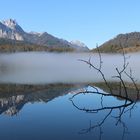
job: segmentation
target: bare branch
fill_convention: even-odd
[[[95,69],[102,77],[106,86],[109,90],[110,92],[109,94],[101,92],[99,92],[98,88],[94,87],[95,91],[91,91],[79,92],[71,97],[70,100],[72,102],[73,106],[79,110],[89,113],[97,113],[100,111],[105,111],[105,110],[109,111],[100,122],[99,122],[95,125],[91,125],[91,120],[90,123],[89,128],[85,129],[84,130],[83,128],[81,133],[85,133],[89,132],[93,129],[97,127],[99,128],[100,132],[100,138],[101,140],[102,129],[101,125],[102,126],[108,117],[112,114],[113,110],[119,110],[119,114],[114,117],[115,118],[117,119],[116,125],[118,125],[118,123],[121,123],[123,127],[123,134],[122,139],[124,139],[124,136],[126,132],[127,127],[126,127],[125,123],[122,122],[122,118],[123,114],[129,111],[131,115],[132,108],[133,110],[136,104],[133,100],[128,97],[128,93],[126,84],[123,78],[123,74],[125,74],[132,82],[134,86],[137,93],[137,99],[139,99],[139,95],[140,93],[135,80],[132,75],[132,71],[130,68],[130,72],[129,75],[126,71],[127,68],[129,64],[129,62],[127,62],[127,57],[125,56],[125,52],[123,47],[121,45],[123,60],[123,64],[121,69],[120,70],[117,66],[115,69],[117,73],[117,75],[115,76],[111,76],[114,78],[118,78],[119,80],[119,93],[118,95],[114,93],[113,94],[113,89],[108,82],[103,72],[102,71],[102,59],[100,51],[97,44],[97,49],[99,57],[99,67],[91,63],[91,56],[88,61],[80,59],[78,60],[81,61],[89,65],[89,67]],[[75,104],[74,99],[76,97],[83,94],[96,94],[101,96],[100,101],[101,99],[101,107],[95,108],[91,108],[81,107]],[[110,96],[119,98],[125,101],[122,105],[108,106],[104,106],[103,103],[103,98],[106,96]],[[123,97],[122,91],[125,93]],[[129,109],[127,108],[130,107]],[[122,90],[123,89],[125,90]]]

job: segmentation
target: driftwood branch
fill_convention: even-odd
[[[99,59],[99,67],[98,67],[93,64],[92,65],[91,58],[89,60],[85,60],[79,59],[78,60],[83,62],[89,65],[91,69],[92,68],[94,69],[98,72],[98,74],[99,72],[102,77],[106,85],[110,91],[110,93],[112,93],[112,89],[109,84],[105,77],[104,73],[102,71],[102,63],[103,63],[100,51],[99,50],[98,45],[97,48]]]
[[[96,66],[91,62],[91,58],[90,56],[89,60],[85,60],[79,59],[79,61],[86,63],[91,68],[92,68],[98,72],[102,77],[106,86],[109,90],[109,93],[100,92],[98,89],[99,88],[94,87],[92,88],[96,91],[90,91],[86,90],[85,92],[79,92],[73,95],[70,99],[70,102],[71,100],[73,106],[79,110],[89,113],[97,113],[100,111],[104,111],[106,110],[108,112],[103,118],[101,121],[94,125],[91,124],[91,120],[90,122],[90,126],[86,129],[82,129],[80,133],[87,133],[94,129],[98,127],[100,131],[100,138],[98,139],[101,139],[102,130],[102,126],[105,122],[109,116],[113,116],[111,115],[114,110],[119,110],[119,112],[117,116],[116,116],[113,117],[117,120],[115,125],[122,124],[123,130],[122,140],[123,138],[124,140],[124,136],[126,133],[127,128],[125,124],[122,120],[122,115],[129,111],[131,115],[131,111],[134,109],[136,102],[131,99],[132,98],[129,98],[126,84],[123,78],[123,74],[124,74],[130,79],[134,86],[135,90],[137,94],[137,99],[136,101],[139,99],[139,89],[133,76],[132,75],[132,71],[130,68],[130,72],[129,74],[126,70],[129,64],[129,62],[127,62],[127,58],[124,50],[122,46],[122,50],[123,62],[122,68],[120,68],[116,67],[115,69],[117,73],[117,75],[111,77],[119,79],[119,94],[117,95],[114,93],[112,88],[106,78],[102,70],[102,57],[99,49],[97,45],[97,49],[99,58],[99,64],[100,65]],[[96,94],[101,96],[101,107],[97,108],[90,108],[82,107],[78,106],[73,99],[83,94]],[[103,99],[105,96],[108,97],[110,96],[122,99],[125,102],[121,105],[113,106],[104,106],[103,103]],[[124,94],[121,93],[124,92]],[[122,90],[123,89],[125,90]]]

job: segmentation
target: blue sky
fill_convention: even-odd
[[[74,40],[79,40],[85,43],[90,48],[96,47],[96,43],[101,44],[110,39],[114,37],[120,33],[124,33],[136,31],[140,31],[140,0],[2,0],[0,3],[1,6],[0,11],[0,21],[5,19],[10,18],[16,19],[18,23],[22,26],[25,31],[34,31],[41,32],[45,31],[57,37],[66,39],[67,41]]]

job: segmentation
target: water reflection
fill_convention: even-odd
[[[1,139],[7,140],[12,138],[13,140],[24,139],[39,139],[44,140],[46,139],[57,140],[59,136],[60,140],[71,139],[76,140],[78,139],[83,140],[87,139],[89,140],[93,139],[98,140],[109,140],[107,139],[122,140],[120,139],[128,140],[135,139],[140,137],[139,132],[140,127],[137,122],[139,118],[137,117],[140,115],[139,110],[140,106],[139,103],[135,104],[120,98],[111,96],[106,98],[102,98],[102,95],[92,94],[92,92],[95,92],[95,86],[89,85],[68,85],[59,84],[55,85],[40,85],[36,86],[30,85],[0,85],[0,114],[1,112],[0,120],[1,126],[0,124],[1,133],[0,131]],[[135,94],[135,90],[130,88],[128,91],[129,98],[134,101]],[[100,92],[107,93],[107,89],[103,88],[97,88]],[[17,130],[10,129],[12,126]],[[90,91],[87,95],[87,91]],[[28,123],[33,125],[27,125]],[[131,96],[133,92],[133,96]]]
[[[4,113],[5,114],[11,116],[15,115],[22,109],[25,104],[30,102],[33,103],[38,102],[42,102],[46,103],[56,98],[57,97],[62,96],[67,94],[73,90],[79,91],[79,88],[82,87],[84,86],[80,85],[64,85],[60,84],[54,85],[40,85],[36,86],[32,85],[17,85],[13,84],[11,85],[0,85],[0,114]],[[77,89],[78,87],[78,90],[75,89]]]
[[[16,114],[21,110],[25,103],[24,100],[24,97],[25,99],[24,95],[16,95],[18,96],[14,96],[5,98],[1,98],[0,101],[0,114],[4,113],[5,114],[11,116]]]
[[[105,113],[100,120],[94,123],[90,122],[92,121],[90,120],[88,128],[85,128],[80,131],[79,134],[84,134],[89,133],[94,130],[98,128],[99,132],[99,140],[103,139],[102,138],[102,135],[104,131],[103,126],[106,122],[108,118],[109,119],[113,118],[116,120],[115,125],[116,126],[122,127],[122,139],[124,139],[128,131],[128,129],[125,122],[123,120],[123,116],[127,113],[129,112],[131,116],[132,112],[132,110],[135,108],[136,104],[136,103],[139,99],[137,95],[137,93],[135,93],[135,89],[132,90],[134,91],[133,93],[137,98],[135,101],[134,98],[131,98],[131,93],[130,95],[129,87],[127,92],[128,94],[128,99],[125,95],[115,94],[117,93],[113,94],[115,95],[109,94],[101,90],[96,87],[87,87],[89,88],[85,91],[82,91],[78,92],[71,97],[70,100],[71,101],[73,106],[80,111],[87,112],[85,113],[97,114],[105,112]],[[92,97],[92,101],[95,102],[96,99],[99,102],[95,104],[92,103],[92,106],[88,104],[85,105],[82,101],[82,103],[77,103],[81,98],[81,96],[90,96]],[[115,102],[114,97],[116,97],[121,101],[116,101]],[[109,99],[108,98],[108,96],[110,101],[109,103],[103,100]],[[97,97],[98,94],[98,99]],[[111,105],[110,103],[111,101]],[[119,90],[118,91],[119,93]]]

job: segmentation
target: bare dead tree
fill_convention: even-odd
[[[126,72],[125,71],[127,67],[129,64],[126,60],[125,51],[124,53],[124,49],[121,45],[123,59],[123,65],[122,69],[119,70],[116,66],[116,70],[118,74],[117,76],[113,76],[111,77],[120,79],[120,83],[123,87],[125,92],[125,95],[128,99],[127,89],[124,81],[122,77],[122,74]]]
[[[127,76],[128,77],[130,78],[134,86],[137,93],[137,99],[139,99],[139,94],[140,92],[137,86],[135,78],[132,76],[132,71],[130,67],[130,73],[129,75],[126,71],[124,72]]]
[[[93,87],[95,91],[91,91],[87,90],[84,92],[79,92],[71,97],[70,100],[72,102],[73,106],[79,110],[89,113],[99,113],[97,112],[106,110],[108,112],[103,118],[101,121],[94,125],[91,124],[91,120],[89,127],[85,129],[82,129],[80,133],[83,134],[83,133],[87,133],[96,128],[99,128],[100,132],[100,138],[98,139],[101,139],[102,130],[102,126],[105,122],[109,116],[111,116],[112,112],[115,110],[119,110],[119,112],[117,116],[112,116],[112,117],[116,119],[116,124],[114,125],[122,124],[123,130],[122,140],[123,138],[124,140],[124,136],[126,133],[127,128],[125,124],[122,120],[122,115],[129,111],[130,111],[130,114],[136,103],[130,98],[129,98],[126,84],[123,78],[123,74],[125,74],[132,82],[134,86],[135,90],[137,94],[137,99],[139,99],[139,89],[133,76],[132,75],[132,71],[130,68],[130,72],[129,74],[126,70],[129,64],[129,63],[125,54],[123,47],[122,48],[123,63],[122,68],[119,69],[117,66],[115,69],[117,73],[117,75],[116,76],[112,76],[112,78],[118,78],[119,80],[119,93],[118,95],[114,93],[112,88],[106,78],[102,70],[102,57],[99,49],[97,45],[97,49],[99,58],[99,65],[98,67],[91,63],[91,58],[88,59],[90,60],[85,60],[79,59],[79,61],[81,61],[87,64],[92,68],[98,72],[102,77],[106,86],[109,90],[110,93],[105,93],[101,92],[95,87]],[[96,94],[101,96],[101,107],[97,108],[91,108],[81,107],[76,104],[74,100],[74,98],[75,98],[82,94],[90,94]],[[114,106],[104,106],[103,103],[103,99],[106,95],[108,97],[110,96],[119,98],[125,101],[122,105]],[[122,95],[122,92],[124,92],[124,95]],[[125,90],[122,90],[123,89]]]
[[[105,77],[104,73],[102,71],[102,63],[103,63],[100,51],[99,50],[98,45],[97,46],[96,45],[98,54],[99,58],[99,67],[98,67],[93,64],[92,65],[91,58],[88,59],[90,60],[86,60],[78,59],[78,60],[83,62],[89,65],[89,67],[95,69],[99,74],[100,72],[100,74],[102,77],[106,85],[110,91],[110,93],[112,93],[112,89],[109,84]]]

